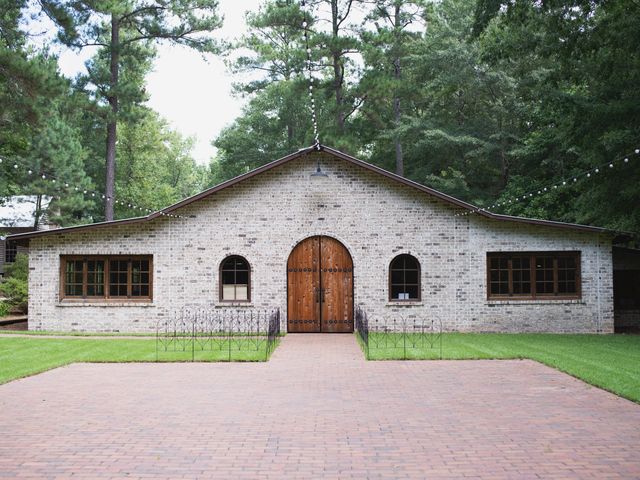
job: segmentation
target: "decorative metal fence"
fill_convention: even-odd
[[[355,327],[363,346],[367,359],[416,359],[433,358],[442,359],[442,348],[443,332],[441,319],[435,316],[430,319],[417,319],[398,316],[391,318],[370,318],[365,311],[358,307],[355,316]]]
[[[156,361],[267,361],[276,346],[280,333],[280,309],[268,310],[243,310],[215,309],[210,307],[186,306],[169,318],[158,322],[156,330]]]

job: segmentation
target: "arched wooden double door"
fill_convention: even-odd
[[[295,333],[310,332],[344,333],[353,332],[353,262],[347,249],[339,242],[331,237],[317,236],[305,239],[296,246],[290,254],[287,266],[288,290],[288,332]]]

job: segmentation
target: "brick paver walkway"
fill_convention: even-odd
[[[288,335],[268,364],[77,364],[0,386],[0,478],[249,478],[254,477],[284,479],[295,478],[640,478],[640,406],[531,361],[365,362],[352,335]]]

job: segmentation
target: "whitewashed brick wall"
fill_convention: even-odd
[[[179,214],[195,217],[186,219],[159,218],[147,223],[108,227],[31,239],[29,321],[30,329],[138,332],[155,330],[156,322],[189,303],[223,308],[219,302],[218,273],[221,260],[231,254],[242,255],[251,263],[252,275],[250,308],[280,308],[286,330],[286,264],[289,253],[298,242],[313,235],[328,235],[340,240],[350,251],[354,264],[355,304],[364,307],[372,317],[386,322],[400,315],[410,318],[440,318],[446,330],[485,332],[613,332],[611,237],[588,232],[491,220],[475,216],[453,217],[458,209],[428,195],[341,160],[322,153],[322,167],[330,176],[322,181],[312,180],[309,175],[315,168],[315,156],[302,157],[180,209]],[[582,299],[578,301],[487,301],[486,251],[535,251],[539,250],[580,250],[582,255]],[[60,254],[153,254],[153,302],[146,304],[83,304],[59,302]],[[401,252],[417,256],[422,268],[422,301],[411,306],[388,302],[388,269],[390,261]]]

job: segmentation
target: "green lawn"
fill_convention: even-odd
[[[640,403],[640,336],[636,335],[503,334],[471,334],[450,333],[442,335],[442,359],[532,359],[581,379],[586,382]],[[378,333],[370,333],[369,348],[369,360],[387,360],[404,358],[411,359],[434,359],[440,356],[439,344],[435,342],[432,349],[429,342],[409,335],[404,338],[400,334]]]
[[[144,339],[81,339],[20,338],[0,337],[0,384],[19,378],[39,373],[54,368],[76,362],[156,362],[156,341]],[[228,341],[215,339],[203,350],[195,349],[194,356],[196,361],[266,361],[266,341],[263,340],[257,343],[251,339],[233,339],[230,350]],[[190,344],[188,344],[185,351],[168,351],[160,350],[157,357],[159,361],[191,361],[192,353]]]

